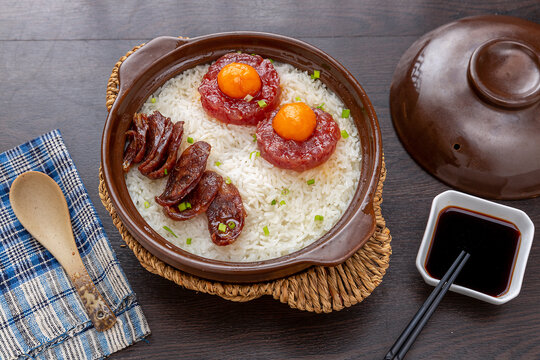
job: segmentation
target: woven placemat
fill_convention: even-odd
[[[168,265],[150,253],[133,238],[121,221],[112,205],[104,180],[101,168],[99,174],[99,192],[101,200],[126,244],[131,249],[142,266],[149,271],[188,289],[219,296],[228,300],[240,302],[250,301],[265,295],[269,295],[292,308],[319,313],[337,311],[361,302],[380,284],[388,266],[391,253],[391,236],[381,212],[382,194],[383,184],[386,177],[386,170],[383,158],[381,173],[374,200],[374,206],[376,218],[376,228],[374,233],[364,246],[344,263],[334,267],[314,266],[302,272],[278,280],[248,284],[231,284],[203,279],[186,273]],[[114,67],[107,86],[107,109],[110,110],[118,93],[118,69],[122,62],[130,55],[145,44],[134,48],[119,60]]]

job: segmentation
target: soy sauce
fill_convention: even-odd
[[[450,206],[440,212],[425,265],[427,272],[436,279],[441,279],[463,249],[472,254],[454,283],[495,297],[503,295],[508,289],[513,270],[521,235],[516,225],[510,222],[466,209]]]

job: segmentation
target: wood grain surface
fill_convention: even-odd
[[[422,34],[448,22],[471,15],[492,14],[512,15],[540,22],[539,0],[441,1],[429,0],[297,1],[147,1],[0,1],[0,152],[56,128],[60,129],[70,152],[103,222],[112,244],[148,319],[152,336],[110,357],[117,359],[378,359],[382,357],[431,290],[416,271],[414,263],[433,197],[449,188],[422,170],[405,152],[393,129],[388,106],[388,97],[393,71],[402,53]],[[381,127],[388,174],[384,190],[383,213],[393,236],[390,266],[382,284],[362,303],[340,312],[320,315],[294,310],[268,297],[245,303],[233,303],[217,297],[188,291],[144,270],[128,248],[119,247],[122,241],[100,201],[97,188],[102,128],[106,117],[105,94],[106,81],[116,61],[134,46],[160,35],[189,36],[232,30],[251,30],[273,32],[301,39],[322,49],[344,64],[365,88],[375,107]],[[537,242],[532,248],[520,297],[498,307],[450,292],[410,351],[409,359],[540,359],[540,246]],[[526,211],[536,225],[540,225],[540,203],[538,199],[503,202]]]

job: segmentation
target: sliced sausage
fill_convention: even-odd
[[[154,127],[158,130],[154,131],[153,147],[138,168],[143,175],[147,175],[159,167],[163,163],[171,136],[172,135],[173,125],[170,119],[165,117],[158,112],[154,112],[150,117],[150,127]]]
[[[207,160],[210,153],[211,147],[207,142],[199,141],[190,146],[185,150],[177,161],[170,175],[165,189],[163,193],[155,198],[156,202],[163,206],[172,206],[177,204],[189,193],[193,190],[199,181],[205,169]]]
[[[134,163],[138,163],[142,161],[146,152],[146,140],[148,128],[148,123],[147,116],[144,114],[136,113],[133,120],[137,134],[136,135],[136,139],[138,140],[137,149],[138,149],[134,159],[133,160]]]
[[[241,197],[238,190],[234,185],[223,182],[216,196],[208,208],[206,212],[208,220],[208,226],[211,238],[216,245],[223,246],[233,243],[239,237],[244,225],[244,220],[246,215]]]
[[[153,156],[156,150],[164,130],[165,122],[165,118],[157,111],[147,117],[148,121],[148,132],[146,144],[145,149],[145,154],[143,159],[143,163],[140,166],[144,165],[147,161],[149,162]]]
[[[223,178],[218,174],[212,171],[205,171],[196,187],[186,197],[182,199],[180,204],[184,203],[185,210],[180,210],[178,206],[168,206],[164,207],[164,211],[167,216],[174,220],[182,221],[190,219],[201,213],[205,212],[217,194],[223,182]]]
[[[163,164],[160,168],[151,172],[146,175],[148,178],[155,179],[161,178],[171,173],[172,169],[175,164],[177,157],[177,152],[180,146],[183,134],[183,128],[184,122],[180,121],[173,125],[171,134],[166,153],[168,154],[167,158]]]
[[[131,130],[126,131],[126,136],[128,139],[128,144],[124,152],[122,168],[126,172],[128,171],[136,155],[137,151],[137,146],[136,131],[131,129]]]
[[[135,113],[131,129],[126,132],[128,144],[125,151],[123,161],[123,169],[126,173],[128,171],[132,163],[139,163],[144,156],[146,149],[146,137],[148,126],[146,115]]]

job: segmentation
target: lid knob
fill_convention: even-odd
[[[538,54],[528,45],[520,41],[505,39],[494,39],[480,45],[473,53],[469,61],[468,72],[469,80],[475,90],[483,99],[496,105],[512,108],[528,106],[540,100],[540,60]]]

